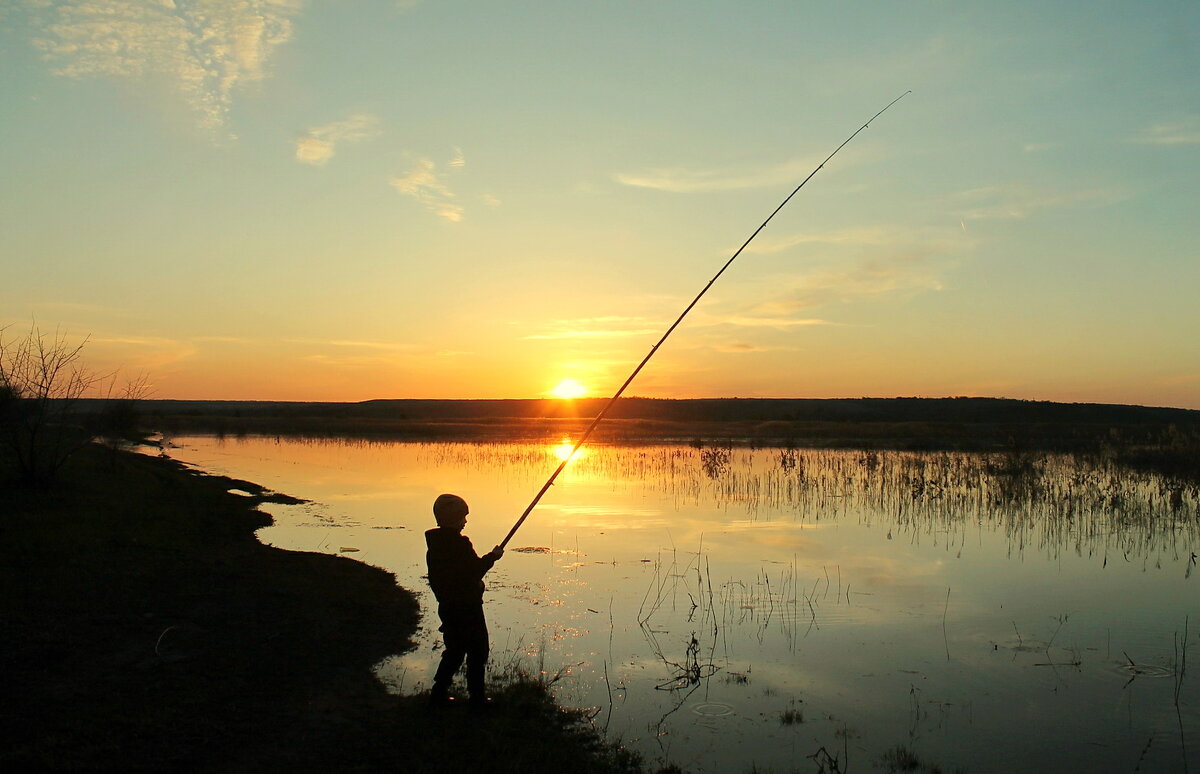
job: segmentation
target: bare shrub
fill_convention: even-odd
[[[142,418],[138,403],[149,397],[152,392],[147,375],[143,374],[130,379],[119,385],[115,375],[109,379],[101,407],[90,419],[89,426],[94,436],[103,444],[113,449],[117,449],[139,437]]]
[[[73,344],[61,330],[45,335],[35,322],[24,336],[9,339],[5,335],[7,329],[0,329],[0,442],[8,459],[3,461],[20,484],[31,486],[49,486],[69,456],[90,441],[90,435],[79,426],[76,414],[77,402],[101,377],[83,366],[80,355],[88,339]]]

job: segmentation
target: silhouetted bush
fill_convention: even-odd
[[[24,337],[6,340],[0,328],[0,389],[4,394],[0,408],[3,412],[1,443],[6,446],[9,475],[24,486],[44,486],[50,484],[67,459],[91,439],[79,425],[75,410],[77,401],[99,378],[81,365],[80,354],[86,341],[71,345],[63,334],[44,335],[35,324]]]

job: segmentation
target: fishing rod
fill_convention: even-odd
[[[771,213],[731,256],[680,314],[603,407],[537,493],[519,518],[499,545],[501,549],[505,547],[556,480],[560,474],[632,382],[671,334],[713,285],[784,206],[845,146],[895,103],[911,92],[910,89],[894,99],[848,137],[797,186]]]

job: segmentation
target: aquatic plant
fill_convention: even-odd
[[[787,514],[811,522],[871,513],[888,513],[887,529],[946,537],[948,548],[960,541],[967,525],[980,525],[1005,533],[1016,556],[1034,547],[1052,559],[1064,550],[1095,556],[1147,557],[1166,549],[1189,549],[1200,544],[1200,488],[1151,471],[1132,470],[1101,456],[1039,453],[991,454],[936,452],[791,450],[774,458],[754,449],[705,446],[699,449],[680,447],[598,448],[575,466],[574,476],[595,476],[666,492],[680,505],[714,501],[718,507],[739,507],[752,519],[764,513]]]
[[[792,705],[783,710],[780,714],[779,719],[780,724],[785,726],[802,724],[804,721],[803,709],[794,706],[797,701],[793,700],[789,703]]]

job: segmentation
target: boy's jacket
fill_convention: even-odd
[[[484,575],[495,563],[496,559],[489,557],[478,557],[469,538],[456,531],[439,527],[426,531],[428,580],[438,602],[442,605],[480,605],[485,588],[482,579]]]

